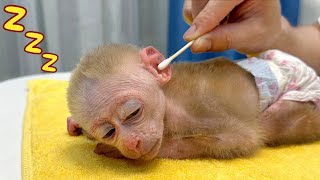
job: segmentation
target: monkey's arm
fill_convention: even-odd
[[[210,157],[221,159],[226,159],[247,156],[254,154],[262,145],[262,136],[258,128],[251,125],[247,123],[242,123],[245,121],[233,120],[229,119],[230,121],[225,124],[220,124],[220,129],[216,129],[214,133],[211,133],[206,130],[196,134],[179,138],[174,137],[169,139],[164,139],[162,146],[158,155],[158,157],[181,159],[191,158]]]

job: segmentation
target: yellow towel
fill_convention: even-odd
[[[72,137],[68,135],[66,128],[66,119],[69,114],[67,109],[65,96],[66,92],[67,82],[55,80],[34,80],[29,82],[29,88],[28,103],[25,116],[23,136],[22,163],[23,178],[27,180],[32,179],[100,179],[196,179],[319,179],[320,175],[320,142],[297,146],[270,148],[265,148],[253,157],[240,159],[228,160],[203,159],[191,160],[180,160],[158,159],[146,164],[137,164],[129,160],[125,160],[113,159],[98,155],[93,152],[96,143],[82,136],[78,137]]]

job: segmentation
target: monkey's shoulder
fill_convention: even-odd
[[[184,63],[174,64],[172,67],[173,70],[172,75],[172,81],[178,81],[182,82],[186,81],[190,84],[191,83],[198,83],[198,80],[208,80],[209,82],[227,80],[231,80],[239,78],[253,79],[251,74],[247,71],[235,63],[228,59],[223,57],[218,57],[220,58],[215,58],[207,60],[202,62],[190,63]]]

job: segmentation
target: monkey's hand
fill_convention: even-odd
[[[125,158],[121,153],[119,150],[114,147],[101,143],[98,143],[94,151],[95,153],[100,155],[104,155],[108,157],[117,158]]]
[[[82,134],[82,130],[78,123],[77,123],[73,120],[71,116],[67,118],[67,128],[69,135],[74,136],[78,136]]]

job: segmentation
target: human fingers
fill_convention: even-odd
[[[212,30],[231,12],[233,8],[242,2],[243,0],[224,1],[218,0],[209,0],[206,4],[205,6],[194,19],[193,22],[188,30],[184,35],[184,39],[188,41],[190,41]],[[193,2],[192,6],[197,2]]]

